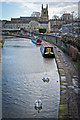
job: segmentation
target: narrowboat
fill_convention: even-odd
[[[41,51],[43,57],[50,57],[55,58],[55,53],[54,55],[53,47],[51,46],[52,45],[47,42],[42,42],[40,47],[40,51]]]
[[[36,44],[36,38],[33,36],[31,39],[34,44]]]
[[[41,45],[42,40],[38,39],[37,38],[36,43],[37,45]]]
[[[36,40],[32,40],[33,43],[36,44]]]
[[[33,36],[32,35],[31,40],[35,40],[35,37]]]
[[[37,45],[41,45],[42,40],[38,39],[32,39],[32,42]]]

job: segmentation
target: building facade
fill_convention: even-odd
[[[39,21],[39,28],[42,29],[46,29],[46,32],[50,31],[49,30],[48,21]]]
[[[66,24],[70,24],[68,23],[72,22],[72,15],[69,13],[64,13],[61,17],[62,20],[66,22]]]
[[[56,20],[54,19],[50,19],[52,20],[49,20],[48,24],[49,32],[59,32],[59,30],[61,27],[65,22],[64,21],[60,19]]]
[[[72,15],[70,13],[66,13],[61,16],[61,18],[55,19],[53,19],[49,20],[48,11],[48,6],[47,4],[45,9],[43,6],[43,3],[42,5],[41,12],[41,16],[36,17],[32,16],[34,17],[23,17],[15,18],[11,18],[11,21],[3,20],[2,22],[2,26],[3,30],[18,30],[25,29],[26,31],[30,31],[30,30],[34,32],[38,32],[40,28],[41,29],[46,29],[46,32],[59,32],[59,28],[60,29],[62,25],[66,24],[70,24],[72,21]],[[80,6],[80,1],[79,4]],[[79,8],[80,10],[80,7]],[[80,12],[79,13],[80,15]]]
[[[32,30],[33,31],[38,31],[39,28],[46,28],[46,31],[48,31],[48,5],[46,5],[46,9],[45,7],[44,9],[42,4],[41,16],[39,17],[40,16],[36,17],[38,16],[34,17],[25,17],[15,18],[11,18],[11,21],[6,21],[8,20],[4,21],[3,19],[2,24],[3,31],[4,29],[7,30],[11,30],[26,29],[28,31]]]
[[[31,20],[29,23],[29,29],[33,31],[37,32],[39,28],[39,22],[37,21]]]

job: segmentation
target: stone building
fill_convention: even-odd
[[[7,21],[6,19],[6,21],[2,21],[3,25],[2,26],[3,30],[18,30],[22,29],[22,28],[27,30],[28,31],[32,30],[33,31],[39,31],[39,28],[46,28],[46,31],[48,31],[48,5],[46,5],[46,8],[43,8],[43,4],[42,7],[41,16],[39,17],[25,17],[15,18],[11,18],[11,21]]]
[[[39,21],[39,28],[42,29],[46,29],[46,32],[50,31],[49,30],[48,21]]]
[[[46,21],[48,21],[48,5],[46,5],[46,8],[43,8],[43,3],[42,5],[41,16],[41,20]]]
[[[50,19],[48,23],[49,32],[59,32],[59,30],[64,23],[64,21],[60,19],[56,20],[54,19]]]
[[[65,13],[61,16],[61,20],[65,21],[66,23],[67,24],[71,22],[72,22],[72,15],[69,13]]]
[[[28,29],[29,27],[29,23],[24,21],[25,22],[20,22],[22,21],[18,22],[8,21],[6,21],[5,26],[4,24],[3,31],[4,29],[7,30],[17,30],[23,28],[24,28]]]
[[[39,28],[39,22],[37,21],[31,20],[29,23],[29,29],[33,31],[37,32]]]

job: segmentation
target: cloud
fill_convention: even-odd
[[[64,3],[66,2],[61,3],[57,2],[59,3],[55,2],[55,4],[53,3],[52,5],[50,2],[49,7],[49,18],[52,18],[53,15],[57,15],[60,16],[64,13],[71,13],[73,10],[75,12],[74,15],[77,14],[78,10],[78,7],[77,2],[69,2],[71,3],[68,2]]]
[[[24,2],[24,0],[0,0],[0,2],[7,2],[5,3],[9,2],[7,3],[12,2],[16,2],[17,3]]]
[[[34,11],[41,12],[41,6],[43,2],[45,8],[46,3],[47,4],[48,4],[49,18],[51,19],[54,14],[55,16],[55,14],[59,16],[61,16],[64,12],[71,13],[72,11],[76,11],[74,12],[77,13],[78,5],[77,4],[79,3],[76,3],[80,0],[74,0],[74,3],[73,0],[64,0],[66,1],[62,0],[58,0],[56,3],[56,0],[54,0],[54,3],[53,0],[30,0],[32,1],[28,0],[0,0],[0,2],[4,2],[9,3],[11,2],[15,3],[19,3],[19,7],[22,9],[24,9],[24,13],[28,14],[26,13],[28,13],[29,16],[29,11],[31,14],[31,10],[33,13]],[[23,15],[24,17],[24,14]]]
[[[74,5],[65,7],[64,8],[63,10],[67,12],[72,12],[72,11],[76,12],[78,8],[77,5]]]
[[[56,0],[52,1],[54,0],[30,0],[32,1],[28,0],[0,0],[0,2],[18,2],[16,3],[25,2],[27,3],[28,2],[33,2],[31,3],[36,2],[40,2],[44,3],[51,2],[56,2]],[[62,0],[57,0],[57,2],[78,2],[80,0],[73,0],[75,1],[71,0],[64,0],[66,1]]]

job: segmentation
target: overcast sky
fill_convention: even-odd
[[[64,0],[66,1],[62,0],[57,0],[57,3],[56,0],[30,0],[32,1],[28,0],[0,0],[0,19],[10,20],[12,18],[16,18],[22,16],[22,17],[25,16],[23,17],[31,16],[32,12],[40,12],[41,14],[41,8],[42,4],[43,4],[45,8],[47,3],[48,4],[49,18],[50,19],[51,19],[53,15],[57,15],[60,16],[64,13],[72,13],[70,12],[75,11],[74,16],[77,16],[78,8],[78,1],[80,0]]]

